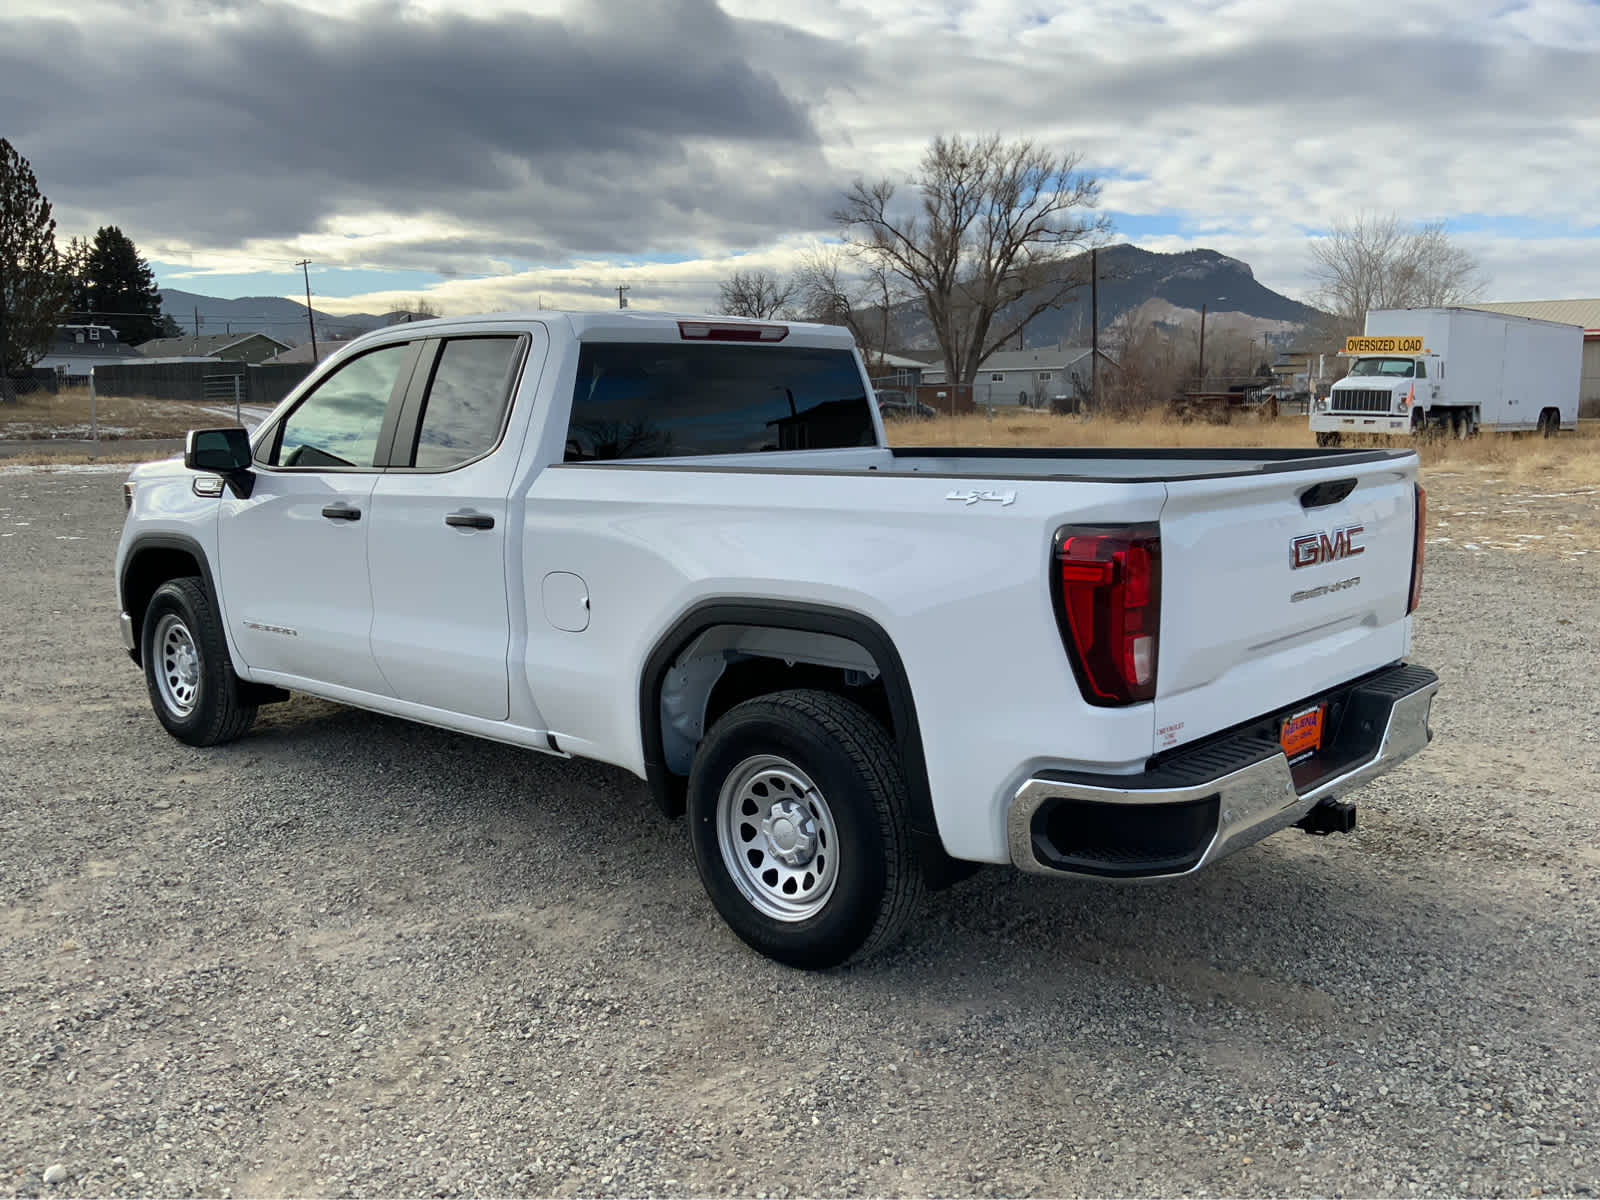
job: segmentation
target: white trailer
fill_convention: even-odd
[[[1576,428],[1582,361],[1583,329],[1578,326],[1465,308],[1375,310],[1367,314],[1365,335],[1347,339],[1343,356],[1351,359],[1350,371],[1311,407],[1310,424],[1320,445],[1337,445],[1345,433],[1372,433],[1408,436],[1430,430],[1463,437],[1479,432],[1539,431],[1547,436]]]

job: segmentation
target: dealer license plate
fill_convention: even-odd
[[[1315,752],[1322,747],[1324,706],[1318,705],[1293,714],[1285,719],[1280,730],[1280,744],[1287,757],[1292,763]]]

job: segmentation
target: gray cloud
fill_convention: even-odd
[[[729,18],[710,0],[677,0],[652,6],[597,5],[595,22],[573,23],[545,17],[425,17],[384,5],[335,20],[276,3],[240,7],[219,20],[200,13],[156,23],[138,12],[102,17],[91,28],[61,19],[0,19],[0,110],[58,207],[99,213],[147,233],[215,247],[251,237],[294,236],[336,213],[443,211],[469,227],[507,230],[509,242],[573,253],[667,248],[688,238],[763,237],[817,219],[833,192],[814,183],[822,172],[820,139],[808,112],[747,49],[750,38],[771,45],[770,31]],[[785,51],[802,58],[813,48],[837,62],[840,50],[790,30]]]

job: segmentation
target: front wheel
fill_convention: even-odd
[[[688,815],[697,868],[710,900],[733,931],[752,948],[788,966],[826,969],[885,947],[901,933],[920,900],[924,884],[910,845],[906,780],[893,741],[873,716],[854,702],[824,691],[792,690],[761,697],[736,705],[717,721],[696,754],[688,785]]]
[[[1315,434],[1317,447],[1334,448],[1341,446],[1342,438],[1340,431],[1330,431],[1324,432],[1320,431]]]
[[[186,576],[164,583],[153,595],[144,614],[142,658],[151,703],[160,722],[177,739],[193,746],[208,746],[234,740],[247,730],[256,717],[257,705],[244,701],[216,610],[202,582]]]

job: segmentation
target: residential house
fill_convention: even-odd
[[[174,361],[189,360],[208,360],[249,363],[259,363],[291,347],[287,343],[258,332],[235,334],[229,333],[156,339],[143,343],[138,350],[146,358]]]
[[[68,385],[86,385],[91,371],[95,365],[119,361],[138,356],[138,349],[119,342],[115,329],[109,326],[94,324],[70,324],[59,327],[48,351],[35,365],[35,372],[52,372],[59,382]]]
[[[1078,398],[1088,394],[1093,373],[1091,366],[1095,352],[1091,348],[1055,345],[1019,350],[1001,350],[990,355],[980,366],[973,385],[973,402],[979,408],[1004,406],[1050,408],[1056,397],[1066,397],[1073,406]],[[926,385],[946,383],[946,374],[942,364],[931,364],[923,371],[922,382]],[[1114,361],[1102,351],[1098,356],[1101,371],[1114,368]]]
[[[923,376],[929,365],[928,361],[904,355],[889,353],[871,353],[863,350],[863,357],[875,387],[880,388],[916,389],[923,381]]]
[[[319,338],[315,344],[315,355],[313,355],[313,345],[309,342],[303,343],[282,351],[265,360],[266,363],[276,365],[308,365],[319,363],[350,344],[351,338]]]

